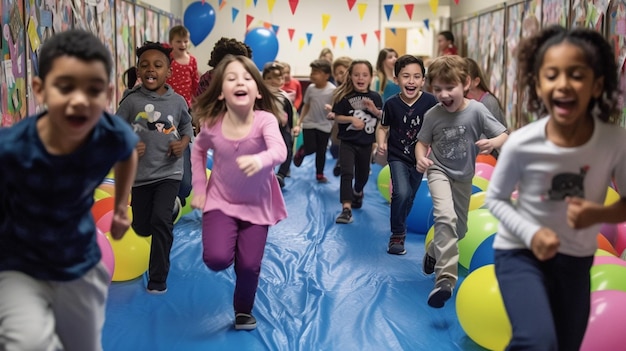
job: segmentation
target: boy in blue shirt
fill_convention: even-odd
[[[115,239],[121,239],[131,223],[127,215],[128,197],[137,166],[137,155],[135,148],[138,138],[123,120],[104,111],[113,95],[113,86],[111,82],[112,58],[105,46],[91,33],[80,30],[71,30],[53,36],[42,46],[39,57],[39,76],[33,78],[32,87],[38,103],[47,106],[44,112],[24,119],[10,128],[0,129],[0,162],[2,166],[0,177],[0,350],[101,350],[101,331],[104,323],[109,274],[101,260],[101,254],[96,237],[96,227],[91,212],[94,191],[114,166],[116,183],[115,206],[110,235]]]

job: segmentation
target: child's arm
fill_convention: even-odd
[[[309,104],[304,104],[300,115],[299,120],[297,125],[293,127],[292,134],[297,137],[300,133],[302,129],[302,124],[310,109]]]
[[[480,150],[480,154],[487,154],[491,153],[495,149],[500,149],[508,137],[508,132],[504,132],[496,137],[488,139],[482,139],[478,140],[475,144]]]
[[[364,121],[354,116],[350,116],[335,114],[335,119],[336,123],[345,124],[352,124],[355,130],[360,130],[364,129],[365,125]]]
[[[188,146],[191,141],[191,138],[193,134],[193,128],[191,122],[192,118],[188,111],[186,103],[181,96],[181,116],[179,124],[176,127],[176,132],[181,136],[179,140],[175,140],[170,143],[170,147],[168,151],[168,156],[182,157],[184,151]]]
[[[568,224],[573,228],[578,229],[583,228],[600,223],[620,223],[626,221],[626,197],[623,197],[612,205],[606,206],[576,197],[567,198],[568,208],[567,212]]]
[[[417,171],[424,174],[429,166],[433,165],[433,161],[428,158],[427,155],[430,145],[424,143],[418,140],[415,147],[415,153],[417,162],[416,167]]]
[[[114,214],[110,231],[112,238],[118,240],[122,238],[128,229],[131,223],[128,217],[128,200],[131,188],[135,178],[138,160],[137,150],[133,150],[130,156],[127,160],[117,162],[114,167],[115,185],[115,201]]]
[[[287,152],[283,138],[277,125],[276,119],[272,118],[265,122],[261,128],[267,149],[255,155],[246,155],[238,157],[236,161],[240,169],[248,176],[252,176],[262,169],[269,167],[274,167],[284,162],[287,156]]]
[[[191,204],[192,208],[203,209],[206,201],[207,179],[206,169],[207,159],[207,152],[211,147],[209,135],[209,128],[205,126],[202,127],[197,135],[191,148],[190,158],[192,167],[192,187],[193,195]]]
[[[387,153],[387,143],[389,131],[389,126],[385,126],[381,124],[377,125],[376,134],[377,151],[378,155],[383,156]]]

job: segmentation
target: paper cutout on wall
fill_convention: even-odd
[[[292,40],[293,42],[293,36],[295,32],[295,29],[291,28],[288,28],[288,34],[291,42]]]
[[[362,35],[361,33],[361,37],[364,45],[366,45],[367,35],[367,33],[363,33]]]
[[[395,27],[391,28],[390,27],[390,31],[395,35],[397,35],[397,31]]]
[[[367,8],[367,4],[365,3],[361,3],[357,4],[358,13],[359,13],[360,20],[363,20],[364,15]]]
[[[227,2],[226,1],[222,1],[221,5],[220,3],[219,6],[219,10],[221,11],[225,6]]]
[[[345,42],[341,41],[339,45],[340,49],[344,49],[345,47],[346,42],[345,44]]]
[[[424,19],[423,21],[424,25],[428,31],[429,29],[429,19]]]
[[[248,8],[251,6],[252,6],[252,0],[246,0],[245,3],[245,7]]]
[[[239,12],[239,10],[238,9],[233,7],[231,12],[232,12],[231,18],[232,23],[234,23]]]
[[[393,7],[393,13],[396,14],[398,13],[400,8],[400,4],[394,4]]]
[[[289,0],[289,5],[293,16],[294,14],[295,16],[295,12],[297,8],[299,1],[300,0]]]
[[[254,19],[254,17],[250,15],[246,15],[246,30],[250,25],[251,23]]]
[[[218,0],[218,6],[221,6],[224,0]],[[202,0],[202,4],[206,3],[205,2],[205,0]]]
[[[351,49],[352,44],[353,36],[347,36],[346,39],[348,43],[348,45]]]
[[[335,48],[337,39],[337,36],[330,36],[330,40],[333,48]]]
[[[324,39],[322,39],[321,42],[321,47],[327,47],[327,41]]]
[[[310,45],[311,40],[313,36],[313,33],[306,33],[307,43],[308,44]]]
[[[301,51],[303,47],[306,42],[306,40],[304,38],[300,38],[299,41],[298,46],[298,50]]]
[[[459,4],[459,0],[454,0],[455,4],[458,5]]]
[[[374,33],[377,38],[378,41],[380,41],[380,32],[381,34],[380,30],[375,30]]]
[[[264,28],[269,29],[271,29],[272,25],[271,23],[267,22],[263,22],[262,24]]]
[[[414,4],[405,4],[405,6],[404,6],[409,19],[410,20],[412,20],[414,7]]]
[[[325,30],[330,20],[331,15],[329,14],[322,14],[322,30]]]
[[[348,4],[349,11],[353,11],[352,10],[356,2],[356,0],[347,0],[347,4]]]
[[[276,0],[268,0],[268,9],[270,14],[272,13]]]
[[[433,14],[435,14],[437,13],[438,5],[439,1],[437,0],[429,0],[429,4],[431,8],[431,12],[432,10]]]
[[[254,5],[256,8],[258,1],[258,0],[253,0]]]
[[[277,25],[272,24],[271,26],[271,30],[276,34],[278,34],[279,28],[279,26]]]
[[[385,4],[384,7],[385,12],[387,21],[391,20],[390,19],[390,16],[393,9],[394,5]]]

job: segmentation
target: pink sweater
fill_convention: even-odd
[[[222,132],[223,115],[211,128],[203,125],[193,144],[191,156],[192,166],[192,185],[194,194],[206,193],[206,202],[203,211],[219,210],[229,216],[260,225],[274,225],[286,217],[287,213],[282,193],[274,172],[274,167],[282,163],[286,158],[286,147],[280,132],[277,120],[271,113],[255,110],[253,124],[249,134],[245,137],[238,140],[226,139]],[[261,162],[263,169],[248,178],[239,168],[235,160],[241,155],[256,155]],[[206,163],[208,149],[213,149],[213,164],[208,184],[206,176]]]

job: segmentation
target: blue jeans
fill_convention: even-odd
[[[423,175],[417,171],[415,166],[406,163],[401,161],[390,161],[389,164],[392,184],[391,205],[390,225],[392,234],[405,234],[407,229],[406,220],[412,208],[415,196],[421,184]]]
[[[512,326],[513,336],[506,350],[543,350],[547,351],[566,350],[579,350],[586,330],[590,311],[590,270],[594,257],[576,257],[559,254],[547,261],[539,261],[529,249],[515,249],[513,250],[495,250],[495,271],[505,308]]]

